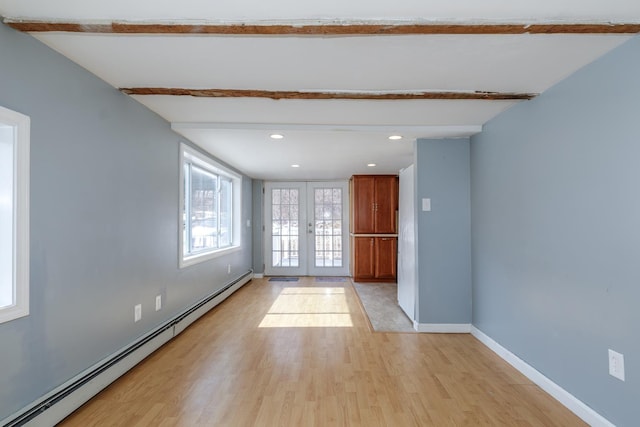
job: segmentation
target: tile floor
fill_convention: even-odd
[[[411,321],[406,315],[397,303],[397,283],[367,283],[353,282],[353,285],[368,316],[373,329],[378,332],[416,332]]]

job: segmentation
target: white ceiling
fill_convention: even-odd
[[[424,91],[481,91],[539,93],[628,39],[629,35],[430,35],[326,37],[304,36],[136,35],[69,33],[33,33],[40,40],[116,87],[162,87],[271,90],[276,91],[409,92]],[[481,131],[482,125],[517,101],[457,100],[275,100],[260,98],[206,98],[148,95],[133,97],[172,123],[174,130],[250,176],[263,179],[339,179],[355,173],[393,173],[412,163],[412,141],[420,137],[465,137]],[[640,3],[636,0],[577,0],[497,1],[396,0],[392,2],[365,0],[330,0],[303,2],[296,0],[247,0],[224,2],[207,0],[153,1],[0,0],[0,15],[10,18],[89,22],[131,21],[184,23],[285,22],[290,24],[340,22],[573,23],[640,22]],[[282,141],[271,140],[268,135],[275,132],[286,135]],[[388,141],[390,134],[403,134],[403,141]],[[366,167],[366,163],[377,163],[375,168]]]

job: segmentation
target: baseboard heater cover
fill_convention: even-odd
[[[227,284],[221,289],[197,302],[190,307],[129,345],[106,358],[84,371],[24,409],[4,420],[0,424],[4,427],[30,426],[34,427],[49,426],[55,425],[136,365],[149,355],[183,331],[197,319],[223,301],[241,287],[252,279],[254,273],[250,270],[237,279]]]

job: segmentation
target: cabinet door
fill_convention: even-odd
[[[375,272],[374,255],[375,251],[374,242],[375,239],[371,237],[355,237],[353,246],[354,254],[354,259],[353,272],[354,280],[359,281],[371,279],[375,278]]]
[[[374,215],[375,180],[373,176],[353,176],[353,198],[352,202],[353,222],[353,233],[358,234],[372,233],[375,232]]]
[[[375,214],[374,225],[374,233],[382,233],[395,234],[397,231],[397,220],[396,220],[398,205],[398,180],[396,176],[380,176],[375,177],[374,196],[374,210]]]
[[[397,239],[390,237],[379,237],[375,239],[375,257],[374,261],[375,271],[375,278],[381,280],[396,281],[397,251]]]

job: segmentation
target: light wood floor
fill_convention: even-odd
[[[326,283],[304,278],[299,282],[269,282],[265,279],[255,279],[69,417],[61,425],[68,426],[405,426],[571,426],[584,425],[579,419],[503,361],[470,335],[373,333],[350,283]]]

